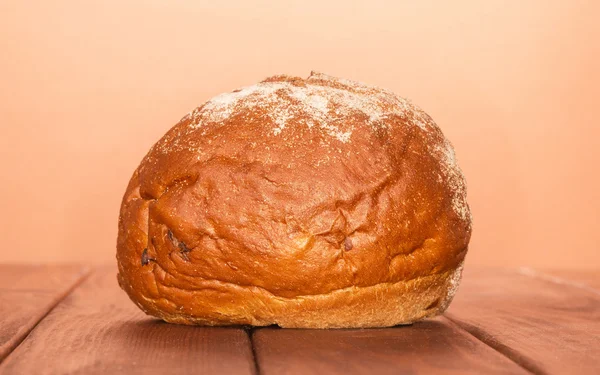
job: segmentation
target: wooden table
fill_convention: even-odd
[[[525,268],[511,270],[467,269],[459,291],[452,305],[444,316],[407,326],[379,329],[337,330],[296,330],[271,327],[257,329],[196,327],[172,325],[145,316],[117,286],[115,266],[92,269],[76,266],[30,266],[0,265],[0,374],[93,374],[97,373],[152,374],[192,373],[197,374],[401,374],[425,373],[484,374],[600,374],[600,274],[596,272],[541,271]]]

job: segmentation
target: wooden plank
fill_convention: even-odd
[[[0,362],[14,350],[44,316],[89,272],[80,266],[57,266],[11,265],[0,265]]]
[[[479,270],[467,269],[461,287],[448,311],[447,316],[472,334],[532,372],[542,374],[597,374],[600,370],[600,295],[567,284],[555,283],[524,271]]]
[[[553,269],[535,270],[528,268],[524,268],[519,270],[520,273],[529,273],[537,277],[543,278],[556,283],[570,284],[572,286],[588,290],[592,289],[600,294],[600,270],[565,270]]]
[[[134,374],[174,374],[183,373],[206,374],[216,373],[231,374],[252,374],[255,368],[249,338],[245,331],[239,328],[217,328],[195,327],[168,324],[148,317],[138,309],[118,287],[116,279],[116,267],[101,269],[92,275],[50,313],[0,366],[0,374],[53,374],[62,373],[97,374],[115,373]]]
[[[5,291],[38,291],[55,292],[56,290],[71,286],[74,280],[78,280],[85,275],[89,273],[89,267],[85,267],[80,265],[46,265],[24,264],[0,264],[0,290]]]
[[[252,335],[259,371],[263,375],[278,374],[398,374],[405,373],[483,374],[522,374],[527,372],[504,356],[484,344],[442,317],[438,317],[409,326],[377,329],[327,330],[299,330],[272,328],[264,328],[255,330]]]

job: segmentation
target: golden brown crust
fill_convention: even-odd
[[[121,209],[117,253],[120,285],[145,312],[171,322],[213,325],[242,324],[262,325],[275,324],[286,327],[373,327],[407,323],[442,312],[452,299],[472,230],[463,176],[455,162],[452,148],[429,116],[411,104],[386,91],[316,73],[306,79],[283,76],[272,77],[256,85],[214,98],[182,119],[150,151],[135,172],[126,191]]]

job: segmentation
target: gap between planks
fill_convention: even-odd
[[[466,322],[458,318],[451,313],[444,313],[443,316],[458,328],[473,336],[475,338],[504,356],[524,369],[536,375],[548,375],[549,373],[518,351],[505,344],[484,329],[475,325]],[[565,286],[569,288],[573,288],[593,294],[600,297],[600,291],[584,282],[572,281],[564,277],[560,277],[540,271],[530,267],[520,267],[512,270],[515,275],[522,276],[552,284]]]
[[[517,351],[504,344],[482,329],[459,320],[455,318],[450,314],[444,312],[443,316],[456,328],[473,337],[487,346],[494,350],[525,370],[533,374],[540,375],[546,375],[547,373],[536,365],[523,356]]]
[[[259,327],[249,327],[245,329],[244,330],[248,336],[249,341],[251,348],[252,359],[254,364],[254,374],[257,375],[261,375],[260,367],[259,362],[257,356],[257,352],[254,337],[253,337],[255,332]]]
[[[44,318],[87,279],[93,272],[90,268],[84,267],[80,269],[80,273],[75,281],[70,286],[66,288],[60,293],[57,296],[47,307],[34,317],[35,322],[21,334],[15,336],[5,344],[7,349],[6,355],[0,355],[0,365],[21,345]],[[18,292],[29,291],[38,291],[35,289],[23,289]]]

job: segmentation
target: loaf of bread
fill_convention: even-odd
[[[269,78],[257,84],[215,97],[185,116],[154,145],[134,172],[124,196],[120,213],[117,249],[118,283],[135,303],[147,313],[171,323],[210,325],[242,325],[317,328],[378,327],[406,324],[444,312],[458,287],[471,233],[471,216],[466,200],[465,181],[455,159],[454,149],[430,117],[419,108],[388,91],[314,72],[306,79],[281,75]]]

